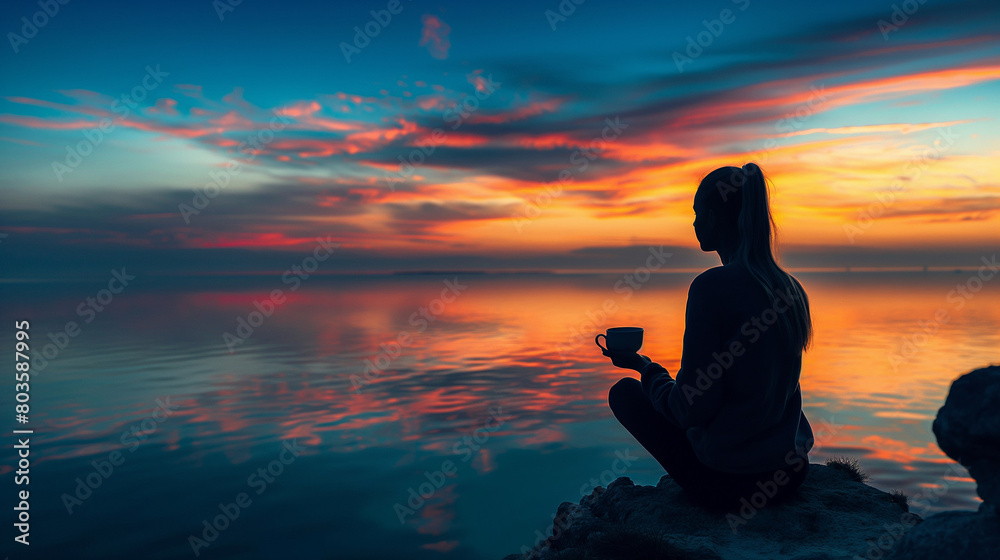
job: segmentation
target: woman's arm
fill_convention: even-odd
[[[675,423],[678,423],[673,413],[667,404],[669,392],[675,387],[676,383],[665,368],[655,362],[651,362],[640,370],[641,382],[644,391],[649,398],[654,408],[669,419],[673,419]]]
[[[682,428],[707,424],[717,413],[721,405],[723,393],[723,369],[721,364],[713,364],[713,354],[717,356],[721,347],[721,322],[723,317],[719,303],[724,298],[720,290],[725,290],[715,282],[718,269],[711,269],[695,278],[689,289],[686,309],[681,366],[675,381],[664,368],[655,362],[648,365],[641,370],[643,388],[655,408],[668,417],[672,416]]]

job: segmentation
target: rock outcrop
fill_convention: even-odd
[[[605,488],[599,487],[577,504],[565,502],[559,506],[551,537],[531,551],[507,556],[504,560],[595,559],[737,559],[854,560],[855,556],[881,558],[886,552],[877,548],[879,539],[892,545],[907,529],[921,522],[920,517],[908,512],[905,499],[864,484],[851,470],[812,463],[807,478],[794,496],[782,503],[768,505],[762,497],[728,513],[712,513],[690,501],[670,476],[664,475],[656,486],[637,486],[627,477],[620,477]]]
[[[952,385],[944,405],[939,410],[932,427],[939,446],[949,456],[966,468],[977,483],[977,493],[984,500],[977,512],[961,511],[948,511],[929,516],[926,522],[906,533],[889,556],[893,560],[926,560],[944,558],[953,558],[965,560],[991,560],[1000,557],[1000,441],[1000,367],[994,366],[971,372],[957,379]]]

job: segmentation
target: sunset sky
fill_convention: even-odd
[[[558,2],[241,2],[203,2],[70,2],[43,19],[37,1],[6,1],[1,19],[7,42],[0,50],[0,230],[6,277],[49,275],[130,263],[157,271],[278,271],[328,235],[342,244],[333,270],[603,268],[638,266],[647,245],[676,247],[674,266],[702,266],[713,261],[697,252],[691,203],[699,179],[717,166],[758,162],[772,181],[773,206],[787,262],[794,266],[975,266],[1000,245],[1000,9],[995,0],[907,2],[908,14],[890,2],[786,3],[746,0],[692,3],[572,1]]]

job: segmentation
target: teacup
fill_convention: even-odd
[[[606,334],[598,334],[595,338],[595,343],[605,352],[638,352],[642,345],[643,333],[643,329],[639,327],[614,327],[607,329]],[[605,337],[606,348],[599,343],[600,337]]]

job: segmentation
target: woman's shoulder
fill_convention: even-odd
[[[692,287],[697,284],[701,287],[717,287],[728,283],[736,279],[742,278],[746,276],[748,272],[744,266],[738,262],[733,262],[728,264],[722,265],[707,269],[698,275],[692,283]]]
[[[694,278],[689,288],[689,298],[704,298],[718,301],[728,293],[727,287],[730,287],[734,278],[734,271],[726,266],[722,265],[707,269]]]
[[[713,300],[713,304],[728,308],[753,296],[750,291],[756,283],[744,265],[737,263],[730,263],[708,269],[699,274],[692,282],[689,291],[689,298]]]

